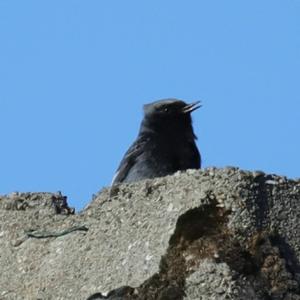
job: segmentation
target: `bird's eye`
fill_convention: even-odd
[[[163,111],[167,113],[169,110],[168,108],[164,108]]]

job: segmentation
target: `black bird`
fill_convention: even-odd
[[[112,181],[112,185],[123,182],[132,182],[150,178],[161,177],[172,174],[179,170],[194,169],[199,169],[201,166],[201,157],[196,145],[195,140],[197,139],[193,131],[191,113],[200,107],[200,101],[190,104],[188,104],[181,100],[175,99],[164,99],[148,104],[144,105],[144,118],[141,124],[139,133],[137,138],[126,153],[120,164]]]

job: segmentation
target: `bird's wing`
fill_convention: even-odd
[[[139,137],[130,147],[125,154],[114,176],[111,184],[112,186],[117,183],[122,182],[127,175],[132,166],[134,165],[137,159],[143,151],[145,145],[148,139],[147,139],[143,137]]]

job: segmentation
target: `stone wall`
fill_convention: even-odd
[[[59,194],[39,193],[17,193],[0,197],[0,299],[86,299],[92,295],[91,299],[242,299],[300,299],[300,182],[273,175],[267,175],[261,172],[247,172],[233,168],[219,169],[191,170],[169,176],[116,187],[112,190],[104,189],[79,215],[69,208],[65,197]]]

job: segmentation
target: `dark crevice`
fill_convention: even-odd
[[[216,207],[216,203],[199,208],[195,208],[191,210],[180,216],[177,222],[175,231],[171,238],[169,242],[170,246],[180,243],[183,239],[187,245],[196,240],[204,236],[210,236],[218,234],[223,230],[223,225],[227,221],[226,216],[229,214],[224,212],[224,210]]]

